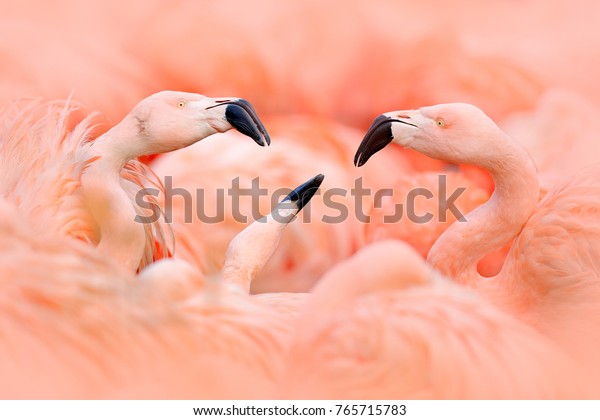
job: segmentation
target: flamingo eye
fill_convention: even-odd
[[[182,100],[180,100],[179,102],[178,100],[177,106],[181,108],[185,107],[186,106],[186,102]]]
[[[437,121],[436,122],[437,126],[442,127],[446,126],[445,125],[445,121],[443,119],[439,118],[435,120]]]

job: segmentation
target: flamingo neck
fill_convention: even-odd
[[[96,156],[101,156],[105,160],[103,164],[106,168],[110,167],[113,170],[120,171],[127,162],[131,160],[150,153],[143,145],[150,142],[144,135],[145,131],[139,118],[128,115],[118,124],[102,135],[95,139],[91,146],[92,153]]]
[[[275,211],[254,222],[244,229],[231,241],[226,254],[221,276],[224,282],[238,285],[245,291],[249,293],[252,281],[265,265],[276,250],[282,234],[295,211],[283,210],[275,216]]]
[[[503,154],[485,164],[478,165],[490,173],[494,181],[495,189],[489,200],[484,204],[466,215],[464,222],[456,221],[439,237],[428,254],[428,262],[439,271],[459,283],[475,287],[481,287],[484,279],[477,273],[477,264],[487,254],[498,249],[512,241],[519,233],[537,205],[539,196],[538,176],[534,163],[524,148],[510,138]]]
[[[123,265],[134,272],[138,267],[143,255],[145,240],[145,233],[143,225],[135,221],[137,214],[130,199],[122,187],[121,182],[120,171],[127,162],[136,156],[130,151],[125,148],[139,141],[127,118],[90,144],[89,153],[90,163],[85,169],[81,177],[81,190],[84,201],[95,223],[99,239],[97,250]]]

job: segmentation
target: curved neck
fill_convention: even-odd
[[[144,146],[148,141],[144,137],[144,129],[140,127],[142,123],[135,116],[127,115],[122,121],[100,136],[93,141],[90,148],[92,151],[93,156],[102,156],[105,160],[104,165],[120,171],[127,162],[149,153]]]
[[[497,250],[511,241],[517,236],[537,205],[539,196],[538,176],[534,163],[524,148],[512,140],[508,140],[505,152],[496,159],[480,166],[491,174],[495,185],[494,193],[486,203],[465,216],[466,222],[456,221],[439,237],[428,254],[428,262],[443,274],[462,284],[481,287],[481,278],[477,271],[477,264],[486,254]]]
[[[231,242],[227,250],[221,276],[223,281],[241,286],[244,291],[249,292],[252,281],[258,273],[266,264],[275,251],[282,234],[295,211],[282,210],[279,214],[274,212],[281,211],[277,209],[271,213],[252,223],[239,233]]]
[[[135,143],[137,130],[131,126],[131,120],[127,118],[94,141],[90,146],[86,157],[89,162],[81,175],[81,191],[83,199],[96,224],[99,238],[97,249],[102,253],[133,271],[137,269],[143,256],[145,241],[145,233],[143,225],[135,221],[137,214],[130,199],[122,187],[121,182],[120,172],[124,165],[131,159],[137,157],[125,149],[126,145]]]

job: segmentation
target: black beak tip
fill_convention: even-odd
[[[357,152],[354,158],[354,164],[356,167],[360,167],[364,165],[368,159],[368,157],[365,158],[366,155],[363,155],[357,151]]]
[[[229,103],[226,105],[225,117],[231,126],[241,133],[251,138],[259,145],[264,147],[265,146],[270,145],[270,138],[264,126],[258,117],[253,107],[247,100],[240,99]]]
[[[392,119],[383,115],[381,115],[376,118],[366,134],[358,148],[354,158],[354,165],[358,167],[362,166],[367,162],[369,158],[389,144],[393,140],[392,127]]]
[[[261,147],[270,146],[271,142],[270,137],[265,130],[264,137],[264,143],[259,145],[263,146]]]
[[[282,200],[283,201],[289,200],[296,203],[299,211],[310,201],[315,194],[322,183],[324,179],[324,174],[320,174],[294,189],[291,193]]]

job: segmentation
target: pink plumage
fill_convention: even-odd
[[[3,341],[1,397],[142,398],[274,398],[281,397],[384,398],[597,398],[598,298],[597,170],[575,173],[596,162],[600,89],[597,80],[599,40],[597,26],[598,2],[532,1],[499,3],[377,0],[363,3],[342,1],[285,3],[272,0],[171,3],[163,0],[136,2],[58,0],[49,4],[3,1],[0,19],[0,92],[3,99],[0,126],[1,333]],[[484,110],[504,131],[522,143],[539,175],[539,188],[533,184],[531,165],[505,186],[507,203],[494,222],[480,207],[498,189],[486,172],[472,165],[490,163],[489,153],[475,163],[449,162],[466,142],[459,135],[429,156],[393,145],[365,168],[352,168],[352,155],[373,118],[385,110],[415,108],[449,102],[468,102]],[[323,224],[320,217],[337,213],[318,196],[299,218],[312,217],[312,222],[262,228],[234,221],[227,206],[222,224],[185,223],[183,208],[174,205],[174,248],[167,225],[159,223],[139,229],[129,221],[138,210],[132,196],[144,186],[160,190],[167,175],[174,187],[206,191],[206,212],[216,211],[215,191],[238,177],[243,188],[257,175],[269,191],[297,185],[318,173],[327,175],[320,191],[352,188],[357,177],[370,189],[394,189],[377,207],[372,197],[362,198],[369,225],[357,220],[354,196],[339,198],[349,213],[344,223]],[[134,158],[108,171],[106,159],[134,142],[143,153],[164,153],[204,137],[173,118],[162,97],[144,122],[170,128],[155,132],[149,148],[135,123],[142,98],[163,90],[239,95],[252,101],[273,138],[273,148],[263,149],[230,133],[143,164]],[[414,188],[436,189],[439,175],[446,175],[449,188],[467,187],[457,204],[465,214],[474,209],[481,222],[460,239],[460,221],[415,223],[405,218],[394,224],[380,222]],[[431,272],[423,261],[404,246],[383,239],[403,240],[449,278],[466,283],[479,294]],[[266,215],[276,204],[263,197],[257,206]],[[418,211],[437,211],[435,200],[419,203]],[[222,119],[202,127],[223,131]],[[97,138],[108,147],[92,146]]]

